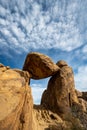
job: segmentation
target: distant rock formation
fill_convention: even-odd
[[[48,85],[47,90],[44,91],[43,96],[42,94],[41,104],[45,106],[51,110],[59,114],[64,114],[69,112],[70,110],[70,108],[74,102],[77,103],[78,103],[77,94],[76,96],[74,81],[74,75],[71,67],[69,67],[65,61],[60,61],[56,64],[59,65],[60,69],[57,73],[50,78]]]
[[[33,102],[31,94],[31,89],[29,85],[28,87],[29,74],[26,73],[28,72],[24,72],[20,70],[13,70],[8,67],[3,66],[5,65],[0,64],[0,130],[33,130],[32,117],[33,106]]]
[[[87,92],[81,92],[77,90],[75,90],[76,92],[76,96],[77,94],[78,99],[83,98],[86,102],[87,100]]]
[[[77,90],[75,90],[74,80],[74,76],[72,68],[68,66],[68,64],[64,61],[58,61],[57,64],[54,64],[49,57],[39,53],[30,53],[26,58],[23,69],[24,71],[16,69],[12,69],[8,66],[4,66],[3,64],[0,64],[0,130],[87,130],[87,92],[81,92]],[[48,77],[49,76],[51,76],[50,80],[49,80],[47,88],[43,93],[41,100],[41,104],[39,105],[34,105],[33,102],[31,90],[31,87],[29,86],[30,78],[37,79]]]
[[[40,53],[34,52],[30,53],[29,53],[26,58],[23,68],[23,70],[28,71],[30,74],[32,79],[40,79],[48,77],[54,75],[59,69],[59,67],[55,64],[53,62],[49,57]]]

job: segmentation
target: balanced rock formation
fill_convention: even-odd
[[[31,74],[31,78],[34,79],[40,79],[48,77],[54,75],[59,69],[59,67],[55,64],[53,62],[49,57],[40,53],[34,52],[30,53],[29,53],[26,58],[23,68],[23,70],[27,71]]]
[[[48,85],[47,90],[45,90],[42,96],[41,103],[44,107],[45,106],[51,110],[59,114],[64,114],[69,112],[70,111],[70,107],[71,107],[73,103],[78,103],[77,94],[76,96],[74,81],[74,75],[71,67],[68,66],[66,62],[62,61],[60,61],[56,64],[59,65],[61,67],[59,71],[54,75],[50,78]]]
[[[49,57],[39,53],[29,53],[25,61],[23,69],[27,71],[24,71],[16,69],[11,69],[8,65],[7,67],[2,64],[0,64],[0,130],[87,130],[87,92],[80,92],[76,90],[75,91],[74,79],[74,75],[71,67],[69,67],[67,63],[64,61],[58,61],[57,64],[54,64]],[[31,89],[29,85],[30,78],[37,79],[48,77],[48,76],[52,76],[49,81],[48,84],[47,88],[44,92],[42,96],[41,103],[40,105],[33,105],[33,102],[31,93]]]
[[[0,130],[33,130],[33,124],[32,126],[33,121],[32,120],[33,102],[31,93],[31,89],[29,85],[28,87],[28,81],[30,76],[29,75],[27,72],[24,72],[20,70],[13,70],[8,67],[3,66],[5,65],[0,64]]]

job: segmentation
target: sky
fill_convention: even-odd
[[[55,63],[60,60],[64,60],[69,64],[67,65],[72,66],[74,73],[75,85],[76,89],[80,90],[81,91],[87,91],[87,0],[0,0],[0,62],[7,66],[11,66],[9,67],[14,68],[22,69],[26,55],[31,52],[39,52],[49,56],[54,62]],[[39,80],[31,80],[31,84],[34,102],[36,104],[40,103],[41,96],[43,91],[47,88],[47,85],[49,78],[45,79]]]

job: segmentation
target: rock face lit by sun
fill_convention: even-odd
[[[81,92],[75,89],[74,78],[74,74],[72,69],[65,61],[61,60],[57,62],[57,64],[53,63],[51,59],[47,56],[43,54],[34,52],[36,53],[29,53],[26,58],[24,66],[27,62],[26,71],[18,69],[12,69],[8,66],[4,66],[3,64],[0,64],[0,130],[47,130],[45,129],[52,130],[86,130],[87,128],[87,92]],[[29,84],[31,80],[31,78],[35,78],[35,77],[38,73],[39,77],[40,78],[36,77],[36,81],[42,78],[42,74],[43,72],[43,78],[45,78],[44,75],[48,78],[51,74],[51,78],[49,80],[48,85],[41,98],[41,103],[38,105],[34,105],[33,100],[31,88]],[[49,68],[51,71],[55,65],[54,69],[55,67],[59,68],[55,72],[50,74]],[[30,68],[29,70],[29,65],[31,69],[32,65],[32,73],[31,74],[31,70]],[[38,86],[36,91],[40,91]],[[40,73],[38,72],[38,70],[42,72]],[[44,70],[46,70],[45,73],[44,74]],[[37,61],[36,65],[35,61]],[[36,69],[37,71],[33,71]],[[39,65],[41,64],[42,66]]]

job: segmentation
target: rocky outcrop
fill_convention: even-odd
[[[77,97],[80,99],[81,98],[85,100],[86,102],[87,100],[87,92],[81,92],[77,90],[75,90],[76,92]]]
[[[70,68],[66,62],[62,60],[57,62],[56,65],[52,62],[50,58],[42,54],[38,53],[31,53],[27,55],[23,69],[27,71],[23,71],[18,69],[11,69],[8,65],[7,67],[2,64],[0,64],[0,130],[87,130],[87,92],[82,92],[75,90],[74,80],[74,76],[71,66]],[[30,78],[39,79],[50,76],[51,75],[52,76],[49,81],[48,84],[47,88],[44,92],[42,96],[41,103],[40,105],[33,105],[33,102],[31,93],[31,89],[29,85],[30,81]]]
[[[63,65],[63,64],[61,65],[61,62],[59,62],[61,68],[56,74],[51,77],[48,83],[48,85],[47,90],[45,90],[42,96],[41,103],[44,107],[45,106],[51,110],[61,115],[61,114],[65,114],[69,112],[70,112],[70,108],[74,102],[77,103],[78,103],[77,94],[76,96],[74,81],[74,77],[73,73],[72,68],[67,65],[67,63]],[[63,61],[62,63],[66,63]]]
[[[65,119],[61,118],[58,114],[53,112],[48,109],[47,109],[44,107],[40,105],[34,105],[34,109],[33,113],[34,123],[33,121],[35,129],[36,130],[87,130],[86,123],[87,125],[87,119],[86,121],[87,117],[87,116],[86,114],[82,114],[81,112],[76,115],[77,112],[75,110],[74,116],[75,114],[75,117],[71,114],[72,115],[68,114]],[[83,127],[82,123],[83,125],[83,123],[79,121],[82,119],[82,122],[84,117],[84,125],[86,127]],[[78,116],[80,115],[80,117]],[[80,119],[78,118],[82,118]]]
[[[67,124],[67,122],[66,124],[58,114],[54,113],[48,109],[47,109],[40,105],[34,105],[34,109],[33,113],[34,119],[34,124],[35,130],[70,130],[70,126],[71,126],[69,122],[67,127]]]
[[[0,64],[0,130],[33,130],[32,112],[33,110],[33,99],[32,101],[31,89],[29,85],[28,87],[29,74],[26,73],[28,72],[24,72],[20,70],[13,70],[8,67],[4,67],[6,66]]]
[[[34,52],[30,53],[29,53],[26,58],[23,68],[23,70],[24,70],[28,71],[31,75],[31,78],[36,79],[40,79],[48,77],[55,74],[59,69],[59,67],[55,64],[53,62],[49,57],[44,55],[40,53]]]

